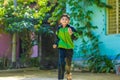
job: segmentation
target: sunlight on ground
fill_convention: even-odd
[[[58,80],[54,78],[27,78],[15,77],[0,77],[0,80]],[[77,80],[79,79],[75,79],[73,80]],[[84,79],[80,79],[78,80],[82,80]],[[65,78],[64,80],[66,80]]]
[[[0,80],[22,80],[24,78],[16,77],[0,77]]]

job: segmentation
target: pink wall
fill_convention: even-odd
[[[0,33],[0,57],[11,57],[11,36],[8,34],[4,33]]]
[[[38,57],[38,45],[34,45],[32,48],[32,52],[31,57]]]

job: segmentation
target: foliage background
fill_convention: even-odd
[[[40,35],[44,33],[51,34],[54,36],[53,32],[55,31],[56,27],[59,23],[59,19],[62,14],[64,13],[68,13],[71,17],[71,22],[70,24],[75,26],[80,36],[81,41],[79,42],[82,43],[82,44],[78,52],[79,54],[83,53],[83,56],[85,59],[88,58],[87,64],[89,65],[89,69],[96,72],[109,72],[112,66],[112,64],[107,56],[105,57],[100,55],[99,48],[99,41],[98,36],[100,35],[95,35],[94,32],[95,29],[97,29],[97,27],[96,25],[92,25],[92,21],[91,23],[92,18],[91,15],[94,15],[93,11],[88,9],[93,5],[96,5],[97,7],[104,8],[111,8],[111,6],[106,4],[107,3],[102,2],[102,0],[58,0],[34,0],[17,0],[17,7],[15,8],[12,0],[1,0],[0,11],[0,23],[3,27],[4,24],[4,30],[11,34],[15,33],[19,35],[23,35],[25,36],[20,36],[20,38],[22,42],[22,48],[23,52],[21,53],[24,53],[28,55],[30,52],[31,44],[30,44],[31,42],[29,34],[32,32],[34,32],[38,35]],[[108,65],[100,66],[98,65],[103,65],[105,63],[110,63],[108,67]],[[100,64],[97,60],[95,59],[99,59],[100,60]],[[97,70],[101,67],[101,71]],[[68,7],[70,10],[71,11],[67,11]],[[96,62],[94,63],[90,63],[94,61]],[[97,64],[97,65],[93,65],[93,64]],[[79,46],[75,46],[78,47],[79,49]],[[92,58],[90,57],[93,56]],[[94,56],[94,60],[93,58]],[[92,69],[91,67],[92,65]]]

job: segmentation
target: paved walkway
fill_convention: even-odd
[[[0,70],[0,80],[57,80],[57,70],[42,70],[31,68],[29,69],[20,69],[14,70],[16,69],[10,70]],[[73,74],[73,80],[120,80],[120,75],[116,75],[115,73],[95,73],[85,72],[76,71],[72,72]],[[64,80],[66,80],[65,78]]]
[[[56,80],[58,79],[52,78],[24,78],[12,77],[8,77],[4,78],[0,78],[0,80]]]

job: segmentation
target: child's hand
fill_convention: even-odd
[[[57,45],[55,44],[53,44],[53,48],[57,48]]]
[[[68,28],[68,31],[71,36],[73,33],[73,32],[71,28]]]

